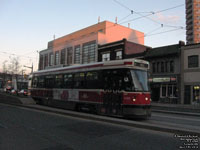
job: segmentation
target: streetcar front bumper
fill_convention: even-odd
[[[151,105],[123,105],[123,116],[130,117],[140,117],[138,118],[143,117],[141,118],[146,117],[150,117],[151,115]]]

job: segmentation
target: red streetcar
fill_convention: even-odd
[[[120,60],[101,62],[91,64],[58,68],[38,71],[33,73],[32,80],[32,85],[30,89],[32,98],[38,103],[51,106],[75,110],[88,110],[100,114],[108,115],[112,116],[135,117],[147,117],[151,116],[151,104],[150,93],[148,83],[148,74],[149,64],[147,61],[136,59],[123,59],[125,60]]]

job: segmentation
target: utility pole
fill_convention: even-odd
[[[31,75],[33,72],[33,62],[31,67],[29,66],[25,66],[24,64],[24,67],[31,69]]]

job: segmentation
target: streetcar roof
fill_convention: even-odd
[[[96,70],[101,69],[118,68],[123,68],[127,67],[129,68],[146,69],[144,70],[149,69],[149,62],[144,60],[138,59],[124,59],[120,60],[116,60],[101,62],[92,63],[88,64],[75,65],[62,67],[50,69],[40,70],[33,73],[34,74],[44,74],[52,72],[59,72],[70,71],[74,72],[79,71],[84,69],[85,70]]]

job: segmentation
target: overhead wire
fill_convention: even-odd
[[[26,56],[22,55],[15,54],[13,53],[9,53],[4,51],[0,51],[0,53],[2,53],[8,55],[12,55],[10,56],[14,55],[13,56],[21,57],[29,59],[35,59],[35,57]]]
[[[137,18],[123,22],[118,25],[121,25],[125,23],[130,22],[131,22],[135,20],[136,20],[149,16],[153,15],[157,13],[166,11],[180,7],[184,5],[185,4],[180,4],[182,5],[179,5],[172,7],[157,11],[158,12],[152,12],[154,11],[149,12],[150,14],[143,16],[141,16]],[[130,11],[128,12],[132,12],[130,14],[125,17],[124,18],[126,18],[134,13],[134,11],[126,6],[122,4],[116,0],[112,0],[117,3],[126,9]],[[119,24],[116,23],[115,24],[108,26],[107,26],[101,29],[103,30],[115,27],[115,26]],[[178,26],[180,27],[178,27],[174,26],[174,28],[183,29],[185,28],[183,27]],[[166,25],[159,23],[160,25],[164,27],[165,25],[165,27],[168,26],[168,27],[171,25]],[[97,33],[100,31],[95,31],[97,32],[91,32],[93,33]],[[92,33],[88,33],[87,35],[86,33],[86,36],[91,34]],[[61,42],[62,43],[57,43],[59,44],[63,43]],[[122,17],[121,21],[122,19],[124,20]],[[75,40],[77,39],[72,39]]]
[[[166,33],[175,31],[180,30],[182,29],[173,29],[165,31],[152,34],[142,36],[133,38],[130,38],[131,40],[138,39],[146,37],[158,35]]]
[[[157,31],[162,28],[164,27],[162,25],[160,26],[159,27],[152,30],[146,33],[145,36],[146,36],[155,31]]]
[[[116,0],[113,1],[115,2],[126,9],[140,16],[141,17],[136,18],[126,21],[125,21],[120,24],[128,23],[126,22],[130,22],[143,18],[145,18],[153,22],[158,24],[162,24],[164,26],[168,27],[179,28],[184,29],[184,27],[179,26],[175,26],[164,24],[153,19],[149,18],[149,16],[154,15],[158,13],[173,9],[184,6],[186,4],[183,4],[172,7],[162,10],[155,12],[151,11],[153,12],[149,12],[151,13],[147,15],[143,15],[139,12],[137,12],[131,9],[123,4]]]
[[[175,26],[163,24],[156,21],[150,18],[149,17],[149,16],[154,15],[158,13],[166,11],[180,7],[184,6],[184,4],[179,5],[165,9],[155,12],[151,11],[152,12],[138,12],[134,11],[121,3],[116,0],[113,1],[117,3],[118,3],[118,4],[131,12],[130,14],[121,19],[120,20],[120,21],[124,20],[130,16],[134,13],[138,15],[140,15],[140,17],[136,18],[120,23],[120,25],[126,23],[134,21],[139,19],[144,18],[148,19],[156,23],[161,25],[161,27],[155,29],[149,32],[143,36],[141,37],[137,37],[133,39],[141,38],[145,37],[150,36],[161,34],[174,31],[182,29],[184,29],[184,27],[180,26]],[[30,52],[25,55],[18,55],[13,53],[3,52],[5,51],[0,51],[0,53],[11,55],[14,55],[20,57],[31,59],[38,59],[35,57],[26,56],[26,55],[32,53]],[[163,26],[172,27],[176,28],[176,29],[165,31],[153,34],[148,34],[151,33],[160,29],[161,28],[165,27]],[[103,30],[111,28],[119,24],[116,24],[103,28]],[[141,15],[141,13],[151,13],[147,15]]]

